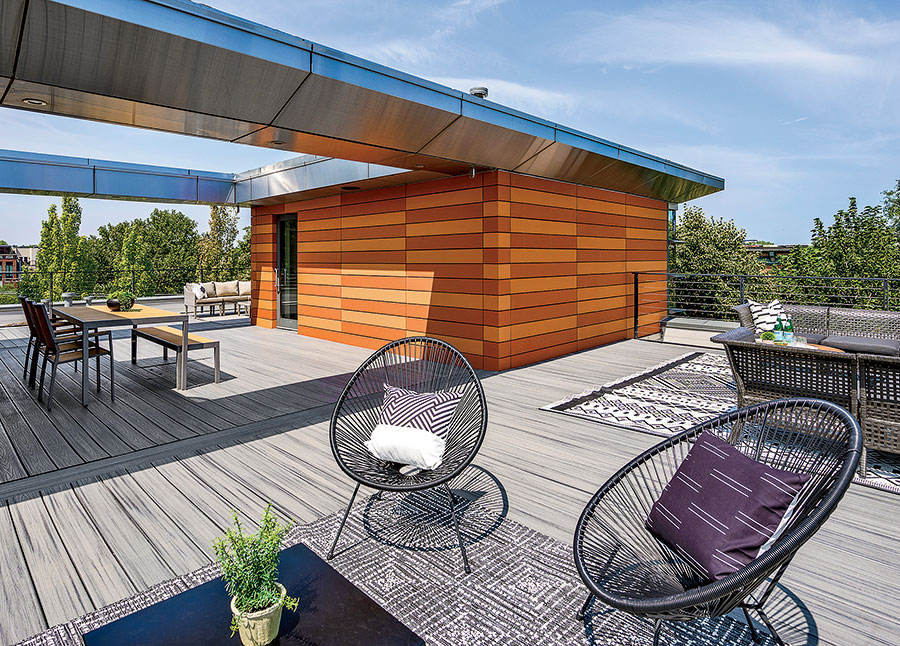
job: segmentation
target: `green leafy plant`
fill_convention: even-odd
[[[239,629],[244,613],[256,612],[270,607],[279,602],[280,590],[276,584],[278,555],[285,535],[291,523],[281,524],[275,516],[270,502],[263,511],[259,529],[255,534],[246,534],[237,514],[233,512],[233,523],[220,538],[214,540],[212,546],[229,594],[234,598],[234,604],[240,614],[233,617],[231,625],[232,637]],[[286,596],[282,602],[283,607],[293,610],[297,609],[298,599]]]
[[[117,299],[120,305],[121,311],[130,311],[134,305],[135,301],[135,296],[131,292],[122,290],[111,293],[109,297],[111,299]]]
[[[762,333],[761,332],[760,339],[766,341],[774,341],[776,338],[774,332],[770,331],[766,331]]]

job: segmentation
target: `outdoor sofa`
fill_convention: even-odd
[[[189,283],[184,286],[184,305],[186,314],[192,313],[196,318],[198,308],[201,312],[203,307],[218,307],[220,315],[224,315],[226,304],[232,304],[236,312],[239,304],[251,304],[251,281],[235,281],[217,282]]]
[[[824,399],[845,407],[860,421],[864,445],[859,471],[864,474],[866,469],[866,448],[900,454],[900,312],[784,304],[785,312],[792,317],[795,335],[806,338],[808,343],[840,349],[841,352],[815,347],[783,346],[758,342],[748,304],[735,307],[742,326],[711,337],[711,341],[723,344],[732,370],[737,390],[738,407],[786,397],[810,397]]]

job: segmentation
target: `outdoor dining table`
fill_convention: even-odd
[[[114,311],[104,305],[57,307],[53,309],[54,314],[81,327],[82,361],[82,404],[87,407],[89,386],[88,370],[90,332],[101,328],[134,327],[178,322],[182,322],[182,352],[178,352],[178,362],[176,368],[176,389],[181,390],[185,388],[187,377],[188,315],[138,304],[129,311]]]

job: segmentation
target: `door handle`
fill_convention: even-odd
[[[274,271],[275,279],[274,281],[276,294],[280,294],[280,286],[279,273],[279,269],[276,268]]]

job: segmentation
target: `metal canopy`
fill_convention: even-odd
[[[4,0],[0,5],[0,100],[3,106],[45,112],[434,173],[459,174],[474,168],[498,168],[677,202],[689,200],[724,189],[724,180],[563,126],[185,0]]]

